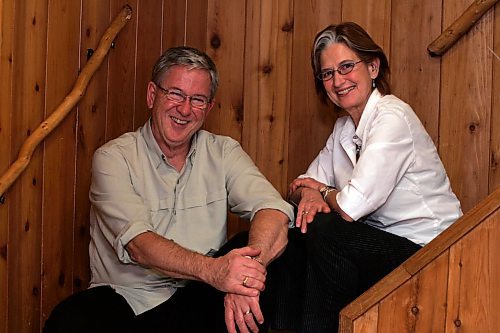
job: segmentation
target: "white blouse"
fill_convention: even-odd
[[[382,96],[376,88],[371,95],[363,112],[357,129],[349,116],[339,118],[336,122],[332,133],[328,139],[326,145],[310,165],[306,173],[299,177],[310,177],[341,190],[336,199],[341,209],[355,220],[361,219],[366,223],[394,234],[405,237],[418,244],[425,245],[462,215],[459,201],[452,191],[448,177],[432,140],[411,107],[393,95]],[[356,162],[356,148],[360,149],[360,157]]]

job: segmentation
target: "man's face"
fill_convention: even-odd
[[[174,150],[189,150],[191,138],[202,126],[209,112],[213,106],[213,102],[209,102],[204,108],[198,108],[192,106],[190,97],[184,98],[184,101],[178,102],[179,96],[194,96],[197,101],[210,98],[210,89],[211,79],[208,71],[200,69],[188,69],[187,67],[178,65],[170,68],[163,76],[157,87],[154,82],[149,82],[147,90],[147,105],[152,111],[152,128],[153,134],[161,149],[165,154]]]

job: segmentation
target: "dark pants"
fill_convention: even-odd
[[[183,288],[179,288],[170,299],[150,310],[136,316],[124,298],[108,286],[96,287],[74,294],[56,306],[47,320],[43,331],[44,333],[75,332],[107,332],[133,332],[137,333],[148,332],[170,332],[181,333],[208,332],[206,333],[227,332],[224,319],[224,293],[217,290],[210,286],[200,282],[193,281]],[[266,321],[259,332],[266,332],[269,324],[270,312],[273,307],[269,284],[273,280],[269,276],[269,269],[265,291],[261,293],[260,302]],[[248,233],[244,232],[237,235],[221,248],[216,256],[221,256],[233,249],[246,246],[248,239]]]
[[[302,332],[338,332],[340,310],[403,262],[422,247],[404,238],[383,231],[360,222],[346,222],[336,213],[317,215],[314,221],[309,225],[307,234],[301,234],[299,229],[289,230],[289,241],[286,251],[275,263],[279,268],[279,274],[276,278],[282,282],[277,292],[277,314],[272,326],[279,329],[293,329]]]

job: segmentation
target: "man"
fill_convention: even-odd
[[[153,69],[152,78],[147,87],[147,105],[153,115],[143,127],[109,142],[95,152],[90,193],[91,207],[91,229],[90,260],[92,275],[90,288],[69,298],[56,307],[45,325],[45,332],[124,332],[215,332],[224,331],[235,332],[257,332],[264,319],[261,298],[268,293],[264,292],[268,265],[283,252],[287,242],[287,230],[293,218],[293,210],[265,178],[235,140],[200,130],[213,105],[219,78],[215,65],[206,54],[189,47],[171,48],[159,58]],[[248,239],[239,237],[230,241],[221,249],[226,240],[227,207],[240,216],[252,220]]]

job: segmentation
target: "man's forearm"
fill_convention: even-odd
[[[263,209],[256,213],[252,222],[249,234],[249,241],[248,246],[262,250],[259,258],[263,263],[266,266],[280,255],[285,249],[287,241],[288,224],[289,220],[288,216],[280,211],[272,209]]]
[[[203,272],[207,272],[210,258],[203,255],[184,248],[172,241],[164,238],[152,232],[146,232],[135,237],[127,246],[127,250],[132,259],[142,266],[152,268],[165,275],[177,278],[204,281]]]

